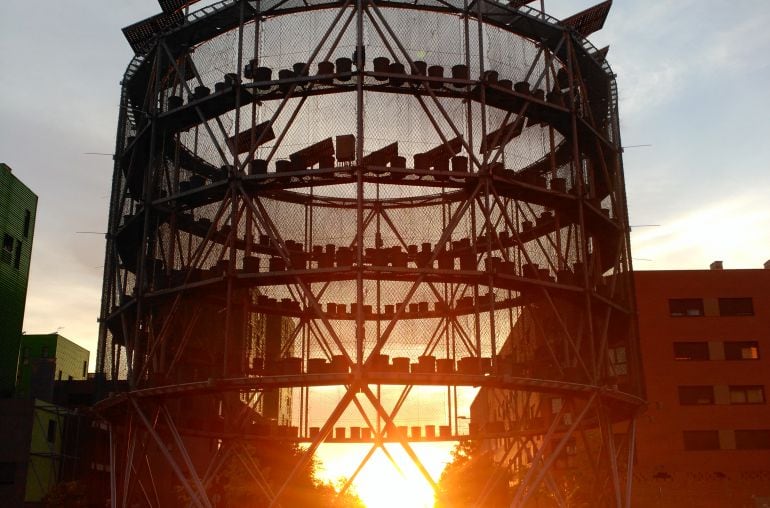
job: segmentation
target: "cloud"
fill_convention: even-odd
[[[590,37],[597,47],[611,43],[610,62],[618,76],[624,139],[629,144],[654,143],[654,147],[625,153],[632,223],[663,223],[663,227],[634,230],[635,256],[654,259],[654,263],[638,263],[637,267],[702,268],[715,258],[723,258],[728,267],[757,266],[770,256],[770,223],[767,199],[744,189],[766,187],[770,144],[765,143],[767,95],[762,85],[768,81],[767,60],[760,57],[770,51],[770,9],[766,0],[743,0],[740,7],[695,0],[662,0],[655,2],[616,0],[604,29]],[[60,325],[73,340],[93,340],[100,297],[103,237],[73,234],[77,231],[105,231],[112,163],[109,157],[85,156],[81,153],[113,151],[120,79],[132,53],[120,32],[120,28],[159,11],[156,0],[38,2],[3,0],[0,22],[0,46],[13,49],[1,55],[4,71],[0,76],[0,156],[40,196],[27,323],[29,331],[51,331]],[[546,0],[547,11],[563,18],[594,4],[599,0]],[[215,1],[204,0],[196,8]],[[736,197],[722,198],[731,191]]]
[[[766,197],[759,192],[752,191],[692,210],[682,215],[664,218],[661,227],[640,229],[632,234],[632,251],[635,258],[651,259],[652,262],[637,263],[636,268],[687,269],[705,269],[712,260],[724,260],[727,268],[759,268],[770,256],[770,210],[766,205]]]
[[[97,319],[100,296],[99,287],[86,279],[80,283],[67,278],[41,281],[31,287],[27,299],[23,329],[28,333],[51,333],[61,328],[60,333],[90,351],[91,355],[90,365],[94,365],[97,346],[97,336],[98,328]]]
[[[758,68],[767,68],[767,61],[757,55],[766,54],[766,50],[770,49],[770,32],[766,29],[770,21],[770,9],[757,9],[752,11],[752,15],[741,19],[738,23],[716,31],[711,39],[705,46],[706,61],[711,68],[719,68],[720,72],[749,70]],[[749,44],[748,41],[749,33],[751,40]]]
[[[655,109],[674,99],[682,90],[686,81],[687,65],[670,61],[661,61],[655,66],[649,66],[641,64],[624,64],[618,66],[616,72],[623,76],[622,83],[628,84],[619,89],[619,105],[621,113],[625,115],[634,115]]]

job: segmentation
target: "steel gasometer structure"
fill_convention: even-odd
[[[377,450],[392,442],[403,447],[431,485],[436,485],[411,443],[473,439],[516,477],[510,506],[523,506],[544,493],[566,506],[565,477],[581,477],[574,489],[591,507],[629,505],[635,416],[641,406],[628,231],[614,76],[604,56],[584,38],[604,24],[610,1],[560,21],[528,6],[529,1],[461,0],[225,0],[194,11],[185,1],[161,0],[163,13],[123,29],[136,54],[123,79],[110,216],[97,369],[111,379],[128,379],[129,391],[108,396],[96,408],[111,427],[112,506],[223,505],[218,476],[232,460],[259,485],[271,506],[279,506],[291,481],[324,442],[361,442]],[[265,481],[264,465],[249,459],[246,450],[270,441],[303,442],[301,463],[277,487]],[[478,487],[478,507],[484,504],[498,477]],[[350,470],[350,484],[372,454]]]

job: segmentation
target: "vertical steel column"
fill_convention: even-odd
[[[140,380],[135,375],[134,362],[143,360],[135,357],[140,336],[142,317],[144,310],[144,298],[147,261],[147,253],[149,246],[148,238],[150,237],[150,220],[151,216],[155,162],[155,155],[159,133],[157,129],[158,101],[153,101],[149,108],[150,124],[150,154],[145,172],[142,201],[144,205],[142,210],[143,214],[143,228],[144,234],[141,239],[134,288],[136,296],[137,317],[133,332],[133,345],[129,341],[129,337],[126,337],[126,349],[129,386],[134,388]],[[160,81],[162,53],[157,45],[156,47],[154,65],[154,83],[147,96],[154,97],[160,87]],[[148,329],[147,334],[147,343],[150,337]],[[144,346],[145,350],[148,344]]]
[[[631,417],[629,424],[628,437],[628,452],[626,468],[626,483],[625,502],[624,504],[625,508],[631,508],[631,501],[633,478],[633,468],[635,452],[636,415],[635,413]]]
[[[363,363],[363,349],[365,338],[365,329],[363,311],[364,289],[363,285],[364,223],[363,219],[364,185],[363,177],[364,169],[363,163],[364,137],[364,93],[363,89],[364,77],[365,48],[363,42],[363,32],[364,0],[356,0],[356,65],[357,69],[356,78],[356,117],[357,121],[356,156],[357,165],[356,212],[356,257],[357,261],[356,274],[356,349],[355,357],[356,371],[360,373]]]
[[[565,35],[567,47],[567,67],[569,87],[570,109],[572,140],[572,154],[575,173],[578,184],[578,220],[580,228],[580,252],[584,267],[583,274],[584,306],[587,322],[587,329],[589,348],[591,381],[595,383],[599,374],[596,369],[596,359],[595,340],[593,327],[592,286],[590,275],[592,268],[588,263],[589,259],[587,247],[588,241],[585,217],[585,203],[586,197],[585,181],[578,143],[577,110],[576,98],[574,91],[575,82],[574,61],[574,41],[570,33],[566,31]]]
[[[236,254],[235,240],[238,230],[239,221],[238,204],[241,196],[237,191],[236,174],[240,172],[238,149],[233,149],[233,163],[232,168],[228,170],[229,185],[232,198],[230,220],[231,232],[228,238],[228,249],[222,250],[229,250],[229,263],[225,274],[227,286],[225,324],[223,347],[223,360],[222,376],[227,378],[234,366],[228,365],[228,360],[233,332],[232,328],[233,312],[233,280],[235,273],[237,252]],[[240,130],[241,84],[240,73],[242,68],[243,52],[243,38],[246,0],[240,0],[237,51],[237,72],[238,78],[234,84],[236,88],[235,115],[235,126],[236,138]]]
[[[155,442],[159,450],[167,461],[188,495],[189,495],[193,503],[202,508],[211,508],[211,504],[205,495],[200,499],[194,490],[187,480],[184,474],[176,462],[163,441],[157,433],[151,423],[144,414],[134,398],[129,398],[134,410],[141,420],[145,427],[145,429]]]
[[[108,424],[109,446],[110,476],[110,508],[117,508],[117,484],[116,473],[117,475],[116,453],[115,449],[116,445],[114,433],[114,425],[110,422]]]

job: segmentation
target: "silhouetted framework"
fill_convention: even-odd
[[[583,37],[602,27],[609,1],[561,22],[520,2],[393,0],[224,1],[192,12],[181,2],[166,2],[164,13],[124,30],[137,54],[124,74],[106,257],[98,369],[112,379],[127,379],[132,390],[104,399],[97,408],[111,424],[113,506],[174,504],[175,489],[193,506],[216,506],[223,490],[218,475],[229,461],[238,461],[277,507],[292,478],[276,489],[265,483],[261,465],[249,460],[246,443],[280,440],[306,443],[308,462],[322,442],[371,442],[372,452],[387,442],[400,443],[431,485],[435,484],[410,442],[482,438],[501,463],[521,472],[512,506],[524,505],[544,488],[565,503],[557,486],[566,458],[581,454],[592,506],[628,506],[635,415],[641,403],[627,221],[614,76],[604,56]],[[495,411],[477,411],[468,430],[461,398],[481,386],[474,408],[497,396]],[[442,408],[414,424],[414,406],[432,401]],[[479,507],[495,479],[479,489]],[[372,454],[349,472],[353,480]]]

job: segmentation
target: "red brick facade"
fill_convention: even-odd
[[[742,270],[643,271],[635,273],[641,344],[648,408],[638,421],[634,496],[635,506],[742,507],[759,507],[770,501],[770,297],[770,269]]]

